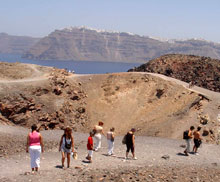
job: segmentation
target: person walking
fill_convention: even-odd
[[[202,142],[202,139],[200,133],[201,127],[199,127],[201,126],[197,127],[197,131],[194,131],[193,133],[194,139],[194,143],[193,152],[197,155],[198,155],[197,151],[200,146]]]
[[[95,146],[94,151],[98,151],[101,147],[101,141],[102,135],[101,137],[102,133],[104,136],[103,127],[104,123],[100,121],[98,124],[99,125],[95,125],[94,130],[93,130],[95,134],[94,136],[95,140]]]
[[[114,137],[115,139],[114,133],[115,129],[113,126],[108,133],[107,131],[107,135],[108,149],[108,154],[106,155],[111,156],[115,155],[113,154],[114,144]]]
[[[37,125],[35,124],[34,123],[31,127],[32,131],[28,134],[27,139],[26,150],[27,154],[29,151],[31,160],[31,166],[32,172],[33,174],[35,170],[37,172],[40,166],[40,156],[41,152],[44,152],[43,138],[39,132],[37,132]]]
[[[74,150],[74,140],[72,134],[72,129],[70,127],[66,127],[64,131],[64,133],[61,138],[59,147],[59,151],[61,151],[62,158],[61,160],[62,164],[62,168],[64,168],[65,157],[65,153],[67,156],[67,168],[71,167],[70,166],[70,157],[72,152],[73,154]]]
[[[126,138],[126,148],[127,146],[126,155],[126,159],[128,159],[128,156],[130,149],[133,156],[133,159],[136,160],[138,159],[135,157],[135,136],[134,134],[136,130],[137,129],[133,128],[127,133]]]
[[[93,148],[93,138],[92,137],[94,136],[94,132],[91,131],[89,136],[88,139],[87,146],[88,154],[86,158],[88,160],[89,160],[90,163],[92,163]]]
[[[186,148],[184,152],[187,157],[188,155],[188,154],[190,151],[191,139],[192,141],[193,135],[193,130],[195,129],[194,126],[191,126],[189,130],[188,129],[188,134],[186,138],[185,137],[186,144]]]

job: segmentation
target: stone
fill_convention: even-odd
[[[60,95],[62,92],[62,91],[60,87],[56,87],[56,89],[55,87],[53,91],[56,95]]]
[[[204,116],[200,116],[200,123],[203,125],[209,124],[207,123],[211,120],[210,119],[208,115],[202,115]]]
[[[72,100],[80,100],[80,97],[78,95],[74,95],[69,98]]]
[[[202,135],[203,136],[208,136],[209,135],[209,131],[206,129],[204,129]]]
[[[213,166],[218,166],[218,164],[216,163],[212,163]]]
[[[80,113],[85,113],[86,110],[84,109],[86,108],[80,107],[76,110]]]
[[[168,155],[163,155],[165,156],[160,157],[166,160],[170,159],[170,156]]]

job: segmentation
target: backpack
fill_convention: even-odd
[[[123,137],[122,142],[122,144],[126,144],[127,134]]]
[[[189,135],[188,137],[189,131],[187,130],[183,132],[183,139],[189,139]]]
[[[65,140],[65,148],[67,149],[71,149],[72,143],[72,141],[68,144],[66,140],[66,136],[64,136]]]

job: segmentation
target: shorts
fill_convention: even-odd
[[[126,144],[127,148],[127,151],[125,152],[129,152],[131,149],[132,154],[134,151],[134,146],[129,144]]]
[[[93,150],[88,150],[88,156],[92,157],[93,153]]]
[[[199,148],[201,144],[201,140],[197,139],[194,139],[194,143],[197,149],[198,148]]]
[[[61,147],[61,151],[65,153],[71,153],[73,151],[70,149],[65,148],[65,145],[62,145]]]

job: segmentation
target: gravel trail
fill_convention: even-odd
[[[128,179],[138,179],[144,181],[148,181],[145,179],[151,179],[150,174],[154,174],[154,178],[159,180],[162,174],[167,174],[164,179],[170,179],[176,181],[173,179],[174,173],[173,175],[174,170],[178,175],[177,179],[183,181],[191,175],[192,178],[197,177],[200,179],[201,176],[192,172],[206,171],[202,173],[204,179],[212,179],[209,174],[213,174],[219,181],[220,177],[220,164],[219,151],[220,147],[217,145],[203,144],[201,149],[199,151],[199,155],[191,155],[187,157],[182,154],[184,149],[180,146],[186,143],[182,140],[178,140],[152,137],[136,136],[136,153],[138,160],[125,160],[125,145],[121,144],[122,137],[120,136],[116,137],[115,146],[115,150],[114,150],[116,157],[110,157],[106,156],[107,150],[107,142],[105,137],[102,138],[102,147],[100,151],[94,153],[92,164],[88,164],[84,159],[87,154],[86,146],[88,134],[74,133],[75,143],[78,153],[78,159],[76,160],[71,159],[71,165],[70,169],[60,169],[60,163],[61,156],[56,145],[58,143],[63,131],[59,130],[55,130],[51,131],[42,131],[45,143],[53,143],[53,147],[47,147],[46,152],[41,155],[41,166],[39,174],[34,175],[30,175],[30,160],[29,155],[24,152],[20,152],[10,155],[2,156],[0,159],[0,181],[81,181],[112,181],[111,178],[115,181],[122,181]],[[13,132],[14,136],[21,137],[25,141],[28,130],[23,128],[1,125],[0,128],[0,132],[5,134]],[[181,172],[184,165],[185,177],[183,180],[179,175],[183,178]],[[139,178],[135,178],[136,174],[141,175]],[[167,160],[161,157],[167,157]],[[12,142],[10,147],[13,147]],[[127,176],[123,174],[128,173]]]

